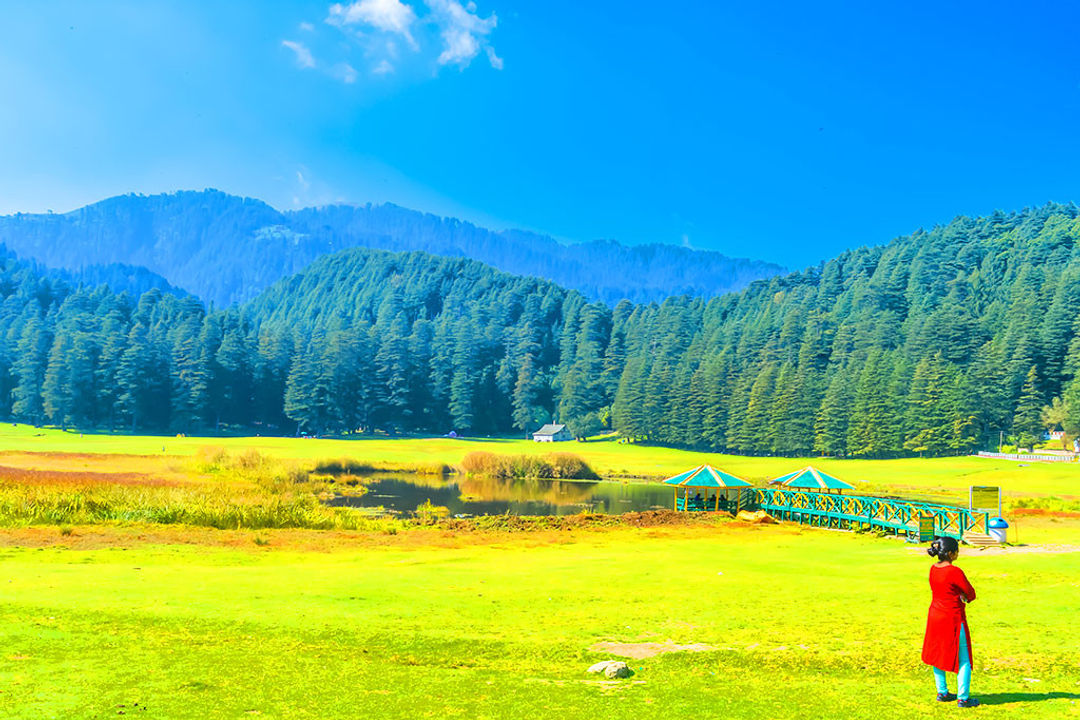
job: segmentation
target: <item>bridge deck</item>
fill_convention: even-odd
[[[741,497],[721,498],[721,510],[733,511],[737,507],[748,509],[761,509],[782,520],[838,529],[876,529],[899,535],[918,535],[921,516],[933,517],[935,535],[964,539],[968,535],[985,535],[988,530],[988,513],[962,507],[893,498],[853,495],[843,495],[776,488],[755,488],[741,491]],[[712,510],[714,506],[712,500],[708,504],[676,497],[676,510],[701,511]]]

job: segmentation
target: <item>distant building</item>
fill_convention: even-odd
[[[534,442],[556,442],[573,440],[574,436],[570,432],[564,424],[547,424],[532,434]]]
[[[1060,430],[1054,430],[1052,431],[1045,431],[1043,434],[1043,439],[1047,441],[1060,440],[1064,439],[1064,431]]]

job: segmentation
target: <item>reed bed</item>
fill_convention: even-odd
[[[136,522],[191,525],[224,529],[257,529],[290,528],[358,530],[370,527],[373,515],[364,509],[326,506],[320,501],[336,494],[338,487],[354,495],[366,491],[361,484],[350,485],[333,477],[315,475],[301,466],[268,458],[253,450],[234,456],[219,448],[204,448],[192,459],[189,471],[193,477],[192,482],[179,482],[136,473],[69,472],[26,470],[0,466],[0,526],[20,526],[46,524],[61,525]]]
[[[488,452],[478,451],[467,454],[462,461],[462,468],[466,474],[512,479],[562,479],[595,480],[600,478],[584,459],[572,453],[551,453],[543,456],[529,455],[499,455]]]

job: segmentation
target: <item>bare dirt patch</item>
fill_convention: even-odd
[[[1080,552],[1080,545],[1054,544],[1034,544],[1030,545],[1006,546],[991,546],[968,552],[977,552],[980,554],[988,554],[992,555],[1001,554],[1052,554],[1075,553]]]
[[[614,655],[636,659],[643,659],[666,653],[679,652],[704,652],[713,651],[718,648],[702,643],[678,644],[668,640],[662,643],[655,642],[625,643],[609,641],[604,641],[593,644],[589,649],[595,652],[609,653]]]
[[[1080,512],[1072,511],[1061,511],[1032,508],[1016,508],[1009,511],[1009,514],[1021,517],[1025,516],[1032,517],[1042,517],[1063,518],[1076,519],[1080,518]]]
[[[171,487],[180,485],[177,481],[142,473],[130,472],[111,472],[107,473],[97,472],[26,469],[0,465],[0,481],[14,485],[33,486],[60,486],[73,488],[112,485],[131,485],[161,487]]]
[[[100,454],[20,451],[16,450],[0,451],[0,463],[12,467],[37,470],[88,471],[108,473],[122,471],[146,473],[167,471],[183,460],[176,457],[122,454]]]

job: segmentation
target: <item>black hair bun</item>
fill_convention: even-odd
[[[927,550],[927,554],[933,557],[940,557],[942,549],[942,544],[939,538],[935,538],[931,543],[930,547]]]

